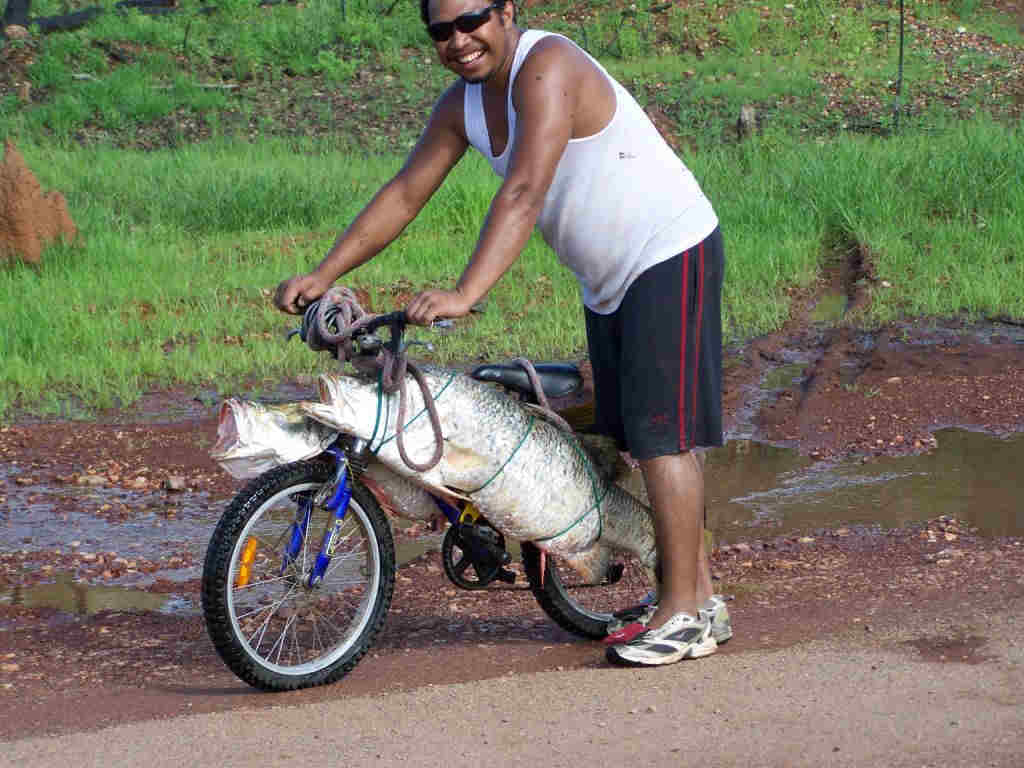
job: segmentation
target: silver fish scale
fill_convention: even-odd
[[[230,398],[221,405],[218,426],[218,438],[210,454],[225,470],[238,479],[253,478],[276,466],[313,457],[320,453],[334,441],[338,432],[307,417],[296,403],[270,405]]]
[[[654,530],[648,509],[616,485],[606,489],[585,453],[574,438],[491,386],[445,369],[429,367],[423,373],[434,396],[445,442],[444,456],[438,466],[423,474],[409,469],[401,459],[394,436],[397,423],[397,395],[378,397],[376,379],[328,374],[321,377],[329,402],[302,404],[307,413],[326,424],[369,440],[378,460],[393,471],[427,487],[456,489],[469,496],[493,525],[508,537],[536,542],[545,549],[562,554],[583,553],[593,549],[600,535],[602,544],[635,553],[645,564],[654,565]],[[410,377],[404,443],[412,460],[423,461],[434,451],[433,435],[418,387]],[[598,498],[603,498],[599,513],[594,505]]]

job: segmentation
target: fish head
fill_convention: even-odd
[[[375,378],[335,374],[323,374],[318,377],[317,386],[321,403],[303,402],[300,407],[310,417],[335,429],[363,439],[370,439],[377,424],[380,398],[379,385]]]
[[[309,458],[321,452],[337,437],[337,433],[310,419],[293,403],[270,405],[230,398],[221,403],[218,420],[217,439],[211,450],[211,457],[237,479],[254,477],[276,466]]]
[[[245,407],[242,403],[234,398],[228,398],[221,403],[218,416],[217,439],[211,450],[211,454],[215,459],[226,458],[233,458],[248,441],[243,436],[244,428],[240,428],[240,424],[246,423]]]

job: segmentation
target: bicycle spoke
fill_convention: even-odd
[[[302,661],[302,657],[301,648],[299,643],[298,630],[298,620],[292,626],[292,646],[293,652],[292,659],[295,660]]]
[[[280,664],[280,659],[281,653],[284,647],[284,640],[287,635],[288,630],[295,620],[295,616],[293,615],[287,620],[284,628],[277,640],[267,653],[266,658],[270,658],[273,653],[275,648],[277,649],[277,658],[275,659],[275,663]]]
[[[249,645],[258,651],[259,647],[262,643],[262,639],[265,632],[269,625],[270,620],[280,607],[290,598],[295,591],[293,587],[288,593],[278,601],[268,606],[269,612],[266,618],[262,623],[260,628],[249,637]],[[252,646],[251,640],[258,632],[260,635],[260,641],[256,646]],[[257,609],[256,613],[260,613]]]
[[[329,567],[324,575],[324,581],[326,581],[340,568],[347,563],[350,558],[333,558]]]
[[[336,636],[340,637],[344,637],[345,633],[336,626],[325,616],[321,616],[323,622],[329,626],[334,632]]]
[[[286,574],[255,582],[239,587],[233,587],[234,592],[237,593],[243,592],[251,589],[255,587],[265,587],[276,582],[282,581],[288,579]]]
[[[354,587],[363,587],[367,586],[366,580],[333,580],[328,584],[333,587],[341,587],[345,588]]]
[[[312,629],[314,650],[322,649],[325,647],[321,639],[318,626],[316,612],[312,610],[310,618],[312,627]],[[319,651],[316,655],[320,655]]]

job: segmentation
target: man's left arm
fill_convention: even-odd
[[[527,57],[513,85],[513,102],[518,113],[514,149],[504,181],[493,199],[474,252],[454,291],[425,291],[414,298],[407,309],[411,322],[428,324],[438,317],[457,317],[467,314],[474,303],[481,299],[518,258],[531,235],[559,162],[572,134],[576,95],[567,58],[559,45],[548,45],[543,40]]]

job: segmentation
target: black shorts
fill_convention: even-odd
[[[722,357],[721,296],[724,273],[724,252],[721,233],[718,228],[701,243],[644,271],[629,287],[620,306],[608,316],[585,310],[589,353],[593,370],[598,431],[615,437],[621,450],[627,450],[638,460],[679,453],[697,446],[720,446],[723,442],[721,408]]]

